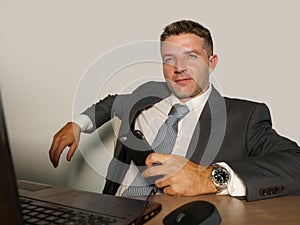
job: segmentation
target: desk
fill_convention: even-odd
[[[176,208],[190,201],[202,200],[211,202],[216,206],[222,218],[222,225],[230,225],[234,224],[241,225],[252,225],[256,224],[269,225],[279,224],[284,225],[289,225],[300,224],[300,196],[287,196],[251,202],[246,202],[245,200],[241,200],[228,196],[205,195],[193,197],[179,197],[162,195],[158,195],[153,198],[153,201],[159,202],[162,204],[162,208],[161,212],[144,225],[158,225],[163,224],[162,221],[167,214]]]
[[[272,225],[276,224],[285,225],[291,225],[300,224],[300,196],[287,196],[251,202],[246,202],[245,200],[241,200],[228,196],[217,196],[213,194],[211,195],[203,195],[192,197],[180,197],[164,195],[157,195],[150,201],[155,201],[162,204],[162,210],[153,218],[144,225],[163,225],[163,218],[172,211],[182,205],[191,201],[204,200],[213,203],[217,208],[222,218],[222,225],[257,225],[255,224],[264,225]],[[73,198],[77,195],[80,195],[78,191],[63,187],[57,187],[46,185],[47,188],[38,188],[34,192],[22,189],[18,189],[20,193],[26,196],[31,195],[41,199],[51,199],[52,194],[65,193],[75,191]],[[29,184],[39,187],[40,184],[34,182],[22,181],[18,181],[19,186]],[[94,199],[98,195],[95,193],[83,192],[86,200],[90,198]],[[135,197],[138,199],[145,199],[145,196],[141,197]]]

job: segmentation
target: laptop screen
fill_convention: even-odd
[[[8,136],[6,128],[4,113],[3,104],[2,106],[1,92],[0,94],[0,182],[1,180],[0,187],[0,224],[22,224],[22,220],[17,188],[11,153],[9,147]]]

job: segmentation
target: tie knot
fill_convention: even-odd
[[[180,104],[176,104],[174,105],[173,105],[169,113],[169,116],[173,116],[178,120],[182,119],[189,111],[189,108],[185,105]]]

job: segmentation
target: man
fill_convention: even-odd
[[[112,115],[119,117],[122,122],[113,159],[109,167],[104,193],[128,196],[138,194],[146,194],[150,185],[144,178],[156,177],[155,186],[161,189],[165,194],[183,196],[190,196],[209,193],[228,194],[232,196],[244,196],[249,201],[291,194],[299,190],[300,166],[300,149],[297,144],[279,135],[273,130],[269,110],[265,104],[223,97],[218,92],[209,82],[209,75],[215,68],[218,62],[218,56],[213,53],[213,44],[210,32],[201,25],[192,21],[183,20],[169,24],[161,35],[161,54],[163,62],[163,70],[166,83],[150,82],[142,85],[129,95],[121,95],[109,96],[88,109],[74,122],[70,122],[55,135],[49,152],[52,163],[56,168],[60,156],[65,147],[70,146],[66,159],[71,159],[78,145],[81,131],[92,132],[106,122],[111,119]],[[146,170],[140,170],[131,159],[128,149],[135,148],[133,143],[139,142],[132,134],[133,130],[140,130],[155,152],[150,154],[145,160]]]

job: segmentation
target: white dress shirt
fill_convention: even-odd
[[[190,111],[178,124],[178,133],[172,154],[185,157],[186,153],[187,153],[189,144],[192,138],[193,132],[198,122],[203,109],[207,101],[212,89],[211,85],[208,90],[201,95],[191,99],[185,103],[188,107]],[[136,119],[135,124],[135,129],[139,130],[143,133],[149,144],[152,144],[160,128],[168,117],[168,114],[171,108],[175,104],[182,104],[180,100],[174,95],[170,95],[170,96],[157,103],[148,109],[143,111]],[[231,178],[227,188],[216,194],[224,195],[228,194],[232,196],[245,196],[246,192],[245,186],[243,182],[233,170],[224,162],[219,162],[218,165],[225,167],[229,172]],[[133,181],[139,171],[132,161],[129,169],[125,177],[116,194],[117,195],[121,195]],[[85,115],[80,115],[72,121],[76,122],[81,127],[83,132],[93,127],[91,120]]]

